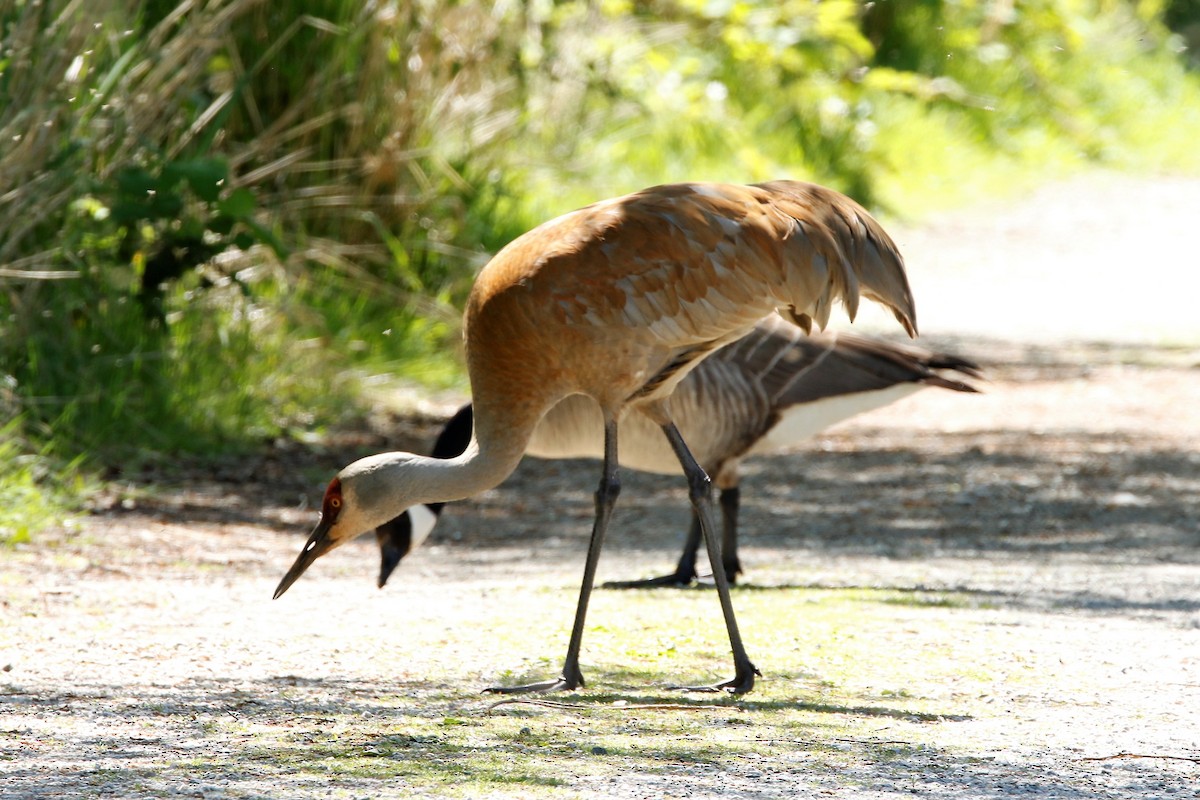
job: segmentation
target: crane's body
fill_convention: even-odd
[[[748,456],[786,449],[843,420],[902,399],[929,385],[972,392],[962,381],[942,377],[936,370],[949,369],[977,377],[975,364],[963,359],[845,333],[807,335],[776,317],[766,317],[746,335],[705,359],[679,384],[669,403],[671,414],[695,457],[720,489],[736,484],[739,461]],[[584,394],[564,398],[541,419],[528,442],[526,453],[541,458],[601,458],[603,419],[599,406]],[[680,464],[651,421],[641,415],[631,415],[623,421],[621,466],[666,475],[681,474]]]
[[[461,456],[441,460],[407,453],[386,453],[362,459],[343,469],[326,490],[320,522],[275,593],[278,598],[320,554],[403,513],[411,505],[461,499],[497,485],[515,469],[541,416],[566,397],[583,393],[598,402],[605,424],[604,466],[596,498],[596,516],[567,657],[559,679],[496,691],[547,691],[573,689],[584,684],[578,661],[587,606],[604,535],[618,493],[618,422],[628,411],[646,414],[666,436],[689,482],[689,495],[701,521],[736,668],[735,678],[707,689],[748,692],[757,673],[742,644],[719,555],[708,480],[673,423],[666,401],[678,382],[704,357],[745,334],[763,316],[778,308],[803,327],[823,326],[839,300],[852,318],[862,295],[887,306],[910,334],[916,334],[915,311],[902,260],[892,240],[861,206],[837,192],[807,183],[777,181],[758,185],[678,184],[655,187],[583,208],[537,227],[503,248],[477,276],[464,313],[464,333],[475,418],[473,439]]]
[[[671,414],[694,456],[720,489],[724,537],[721,557],[731,583],[741,570],[737,552],[737,514],[741,461],[749,456],[789,449],[833,424],[906,397],[928,386],[963,392],[977,391],[961,377],[979,377],[977,365],[964,358],[845,333],[804,335],[797,327],[768,316],[745,336],[704,360],[680,382],[670,400]],[[594,400],[582,394],[564,398],[541,419],[526,446],[526,453],[540,458],[601,458],[603,454],[603,415]],[[660,474],[680,474],[681,468],[667,441],[648,418],[632,413],[622,420],[620,466]],[[397,519],[375,530],[381,553],[380,587],[404,556],[421,544],[432,530],[442,509],[414,506],[411,518]],[[658,578],[612,584],[617,586],[688,585],[696,576],[696,556],[701,538],[695,518],[675,572]],[[471,436],[471,407],[467,404],[445,423],[431,454],[444,458],[460,454]]]
[[[482,430],[484,440],[509,442],[511,431],[526,437],[549,408],[572,393],[591,396],[602,409],[625,410],[665,398],[688,370],[709,353],[747,333],[765,314],[783,308],[804,325],[825,325],[835,301],[841,300],[853,318],[861,292],[891,307],[910,333],[915,332],[915,312],[899,254],[889,237],[861,207],[836,192],[807,184],[779,182],[749,187],[680,183],[598,203],[541,225],[502,249],[478,276],[466,310],[467,359],[478,426],[496,421],[501,430]]]

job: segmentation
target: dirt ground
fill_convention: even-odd
[[[1191,236],[1200,202],[1200,181],[1101,175],[1055,185],[1024,199],[949,215],[897,236],[910,261],[926,345],[975,357],[990,377],[978,397],[931,390],[841,425],[794,451],[749,462],[743,489],[745,589],[846,587],[948,593],[972,599],[968,607],[930,605],[911,612],[900,638],[952,617],[955,631],[979,631],[948,647],[964,673],[984,665],[996,676],[988,697],[961,698],[972,713],[929,734],[938,745],[886,760],[861,760],[837,774],[799,770],[779,758],[750,766],[569,778],[562,788],[583,797],[927,797],[1200,798],[1200,322],[1194,308],[1200,286]],[[215,732],[211,720],[286,713],[266,701],[282,687],[309,687],[302,715],[350,705],[370,717],[374,692],[399,691],[440,662],[472,657],[468,634],[481,602],[503,602],[507,593],[573,586],[578,580],[597,472],[594,463],[526,461],[504,485],[448,512],[430,545],[406,561],[383,593],[374,589],[375,544],[364,539],[327,557],[303,588],[272,604],[270,593],[307,534],[324,480],[353,456],[386,448],[425,449],[437,428],[436,415],[414,412],[316,450],[281,444],[252,462],[181,473],[179,485],[152,488],[127,475],[131,492],[96,498],[96,510],[73,527],[0,555],[0,798],[379,796],[378,785],[349,780],[330,788],[245,775],[189,778],[177,765],[228,756],[245,740]],[[647,576],[673,565],[687,514],[677,479],[629,474],[599,579]],[[439,621],[437,646],[406,648],[403,634],[383,635],[410,620]],[[924,690],[954,708],[954,680]],[[477,655],[482,676],[508,667]],[[551,639],[543,654],[558,657],[559,639]],[[770,654],[757,655],[768,682]]]

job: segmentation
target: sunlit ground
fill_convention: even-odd
[[[908,263],[922,335],[977,335],[1027,343],[1053,344],[1064,340],[1134,342],[1175,345],[1200,343],[1200,319],[1195,311],[1200,279],[1195,241],[1200,179],[1134,179],[1127,176],[1094,174],[1040,189],[1018,205],[1010,201],[939,215],[915,231],[891,227]],[[863,308],[858,325],[879,331],[895,331],[895,322],[875,308]]]

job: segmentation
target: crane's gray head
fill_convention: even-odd
[[[344,543],[385,523],[397,516],[413,503],[405,499],[412,491],[405,480],[410,462],[421,458],[407,453],[389,453],[361,459],[346,467],[329,483],[323,498],[320,518],[301,552],[276,589],[274,597],[278,598],[321,556]]]

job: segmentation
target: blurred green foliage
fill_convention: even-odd
[[[1185,60],[1198,15],[1195,0],[878,0],[538,0],[393,2],[225,0],[183,4],[170,0],[3,0],[0,4],[0,313],[1,488],[32,485],[84,459],[91,467],[252,445],[263,438],[344,423],[363,411],[362,377],[383,374],[442,384],[458,381],[455,311],[486,256],[540,220],[588,202],[663,181],[705,179],[743,182],[788,176],[825,182],[893,215],[909,215],[1089,164],[1142,169],[1196,169],[1200,89]]]
[[[1163,21],[1178,37],[1177,47],[1185,47],[1187,60],[1193,68],[1200,64],[1200,0],[1168,0],[1163,4],[1162,17]],[[1158,4],[1154,4],[1153,9],[1157,10]]]

